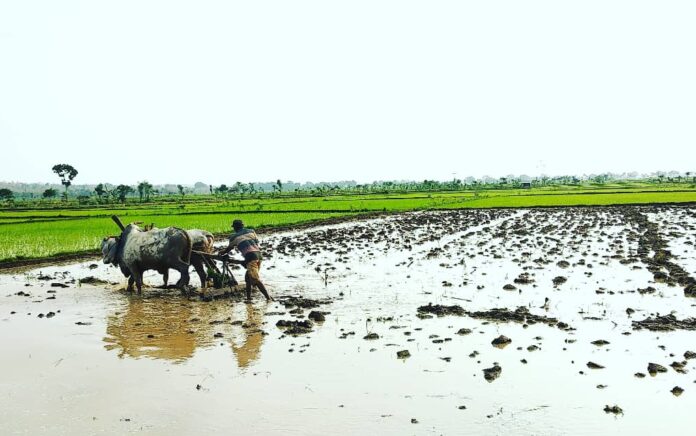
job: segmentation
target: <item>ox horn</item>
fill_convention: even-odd
[[[111,217],[112,219],[123,232],[125,229],[125,227],[117,215],[112,215]]]

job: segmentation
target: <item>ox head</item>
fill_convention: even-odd
[[[113,236],[111,237],[104,238],[101,244],[101,249],[103,257],[103,264],[116,264],[117,262],[118,238]]]

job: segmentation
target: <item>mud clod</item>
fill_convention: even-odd
[[[409,351],[410,350],[400,350],[402,351],[397,351],[397,358],[401,359],[405,359],[410,357],[411,355]]]
[[[653,376],[657,374],[658,373],[665,373],[667,372],[667,368],[659,364],[653,363],[649,363],[647,369],[648,373],[649,373]]]
[[[425,306],[421,306],[417,309],[419,314],[432,314],[436,315],[440,317],[448,315],[463,316],[466,312],[461,306],[457,305],[448,306],[444,305],[434,305],[430,303]]]
[[[609,414],[610,413],[617,415],[621,414],[622,416],[623,414],[623,410],[617,405],[612,406],[606,405],[605,405],[604,409],[603,409],[605,413]]]
[[[502,335],[492,340],[491,344],[494,346],[499,347],[504,347],[511,343],[512,341],[511,339],[503,335]]]
[[[318,299],[316,300],[307,298],[291,296],[283,296],[279,298],[280,303],[284,305],[286,308],[290,308],[294,307],[302,309],[311,309],[319,307],[321,305],[329,304],[333,301],[330,299]]]
[[[669,315],[650,317],[640,321],[633,321],[632,324],[634,330],[646,329],[652,331],[663,331],[686,330],[696,330],[696,318],[686,318],[682,320],[678,320],[674,315],[670,314]]]
[[[81,284],[88,284],[101,285],[108,284],[108,282],[104,280],[97,278],[93,276],[88,276],[83,278],[82,278],[77,281]]]
[[[276,324],[277,327],[286,329],[285,332],[286,334],[295,336],[312,332],[313,325],[311,321],[307,320],[300,321],[288,320],[279,320]]]
[[[309,319],[316,322],[321,322],[325,321],[325,316],[326,312],[315,311],[311,311],[308,316]]]
[[[564,323],[558,323],[558,320],[554,318],[531,314],[528,308],[523,306],[521,306],[512,311],[506,308],[497,308],[486,311],[466,312],[464,313],[468,316],[477,319],[481,319],[498,322],[515,322],[523,324],[528,324],[541,323],[557,325],[560,329],[568,328],[568,325]]]
[[[552,283],[556,286],[563,284],[563,283],[567,282],[567,278],[563,276],[556,276],[552,281]]]
[[[502,372],[502,368],[498,365],[494,365],[493,367],[483,369],[484,374],[484,378],[489,382],[492,382],[500,376]]]

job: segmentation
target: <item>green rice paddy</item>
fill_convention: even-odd
[[[185,228],[200,228],[216,233],[228,233],[231,220],[240,217],[251,227],[265,228],[315,222],[343,216],[359,216],[367,213],[424,210],[476,208],[574,206],[637,204],[683,203],[696,202],[696,189],[688,187],[661,187],[654,185],[610,185],[598,189],[590,186],[572,187],[450,192],[426,192],[358,195],[334,195],[322,197],[289,197],[254,199],[223,199],[211,197],[190,197],[180,202],[169,201],[121,206],[111,205],[103,207],[69,208],[4,209],[0,211],[0,264],[23,259],[40,259],[63,255],[96,252],[102,237],[119,232],[109,216],[118,215],[124,223],[141,221],[146,224],[154,223],[158,227],[175,226]]]

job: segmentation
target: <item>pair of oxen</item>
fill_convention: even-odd
[[[173,269],[179,272],[181,277],[175,286],[185,290],[190,282],[189,267],[193,266],[199,276],[202,288],[206,287],[207,276],[203,257],[195,252],[212,253],[214,239],[212,234],[204,230],[195,229],[191,230],[185,230],[175,227],[143,229],[136,224],[132,223],[124,227],[120,236],[111,236],[104,239],[101,244],[101,249],[104,263],[117,266],[128,279],[127,291],[132,292],[135,283],[138,293],[142,293],[143,273],[148,270],[155,270],[164,276],[164,285],[168,286],[168,269]]]

